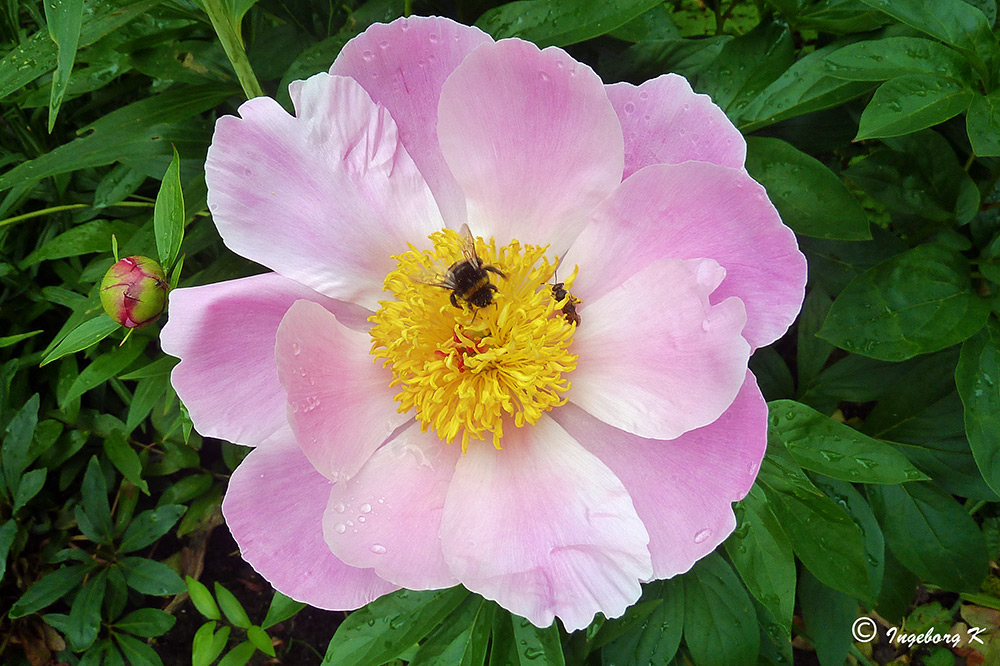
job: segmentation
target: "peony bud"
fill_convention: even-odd
[[[153,322],[161,315],[165,308],[168,285],[163,269],[155,260],[142,256],[132,256],[120,260],[111,267],[105,275],[101,284],[101,302],[105,311],[112,319],[128,328],[137,328]]]

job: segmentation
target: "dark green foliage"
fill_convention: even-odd
[[[180,632],[194,666],[238,666],[289,650],[275,635],[304,605],[275,592],[267,612],[243,606],[237,590],[206,579],[185,555],[217,526],[225,481],[247,449],[200,439],[168,380],[175,361],[158,350],[159,322],[128,335],[101,312],[97,285],[117,256],[157,256],[172,286],[191,286],[249,275],[261,269],[227,252],[207,213],[204,161],[215,119],[261,91],[289,107],[287,83],[327,69],[345,43],[373,23],[415,12],[447,15],[499,37],[515,36],[568,49],[611,82],[678,72],[711,97],[748,137],[747,169],[765,188],[810,262],[804,311],[784,340],[756,352],[750,364],[770,405],[769,448],[756,483],[735,509],[736,529],[722,547],[673,580],[651,582],[626,614],[568,635],[558,623],[541,630],[463,588],[394,593],[330,625],[313,663],[495,666],[676,664],[788,666],[795,645],[812,645],[822,666],[868,659],[849,631],[854,620],[872,611],[891,623],[944,630],[1000,605],[1000,581],[988,564],[998,559],[1000,509],[1000,54],[995,0],[670,0],[366,1],[349,2],[56,0],[0,4],[0,507],[0,663],[163,666],[162,647]],[[187,593],[189,614],[205,616],[186,630],[176,618]],[[952,652],[925,654],[924,664],[950,663]],[[914,609],[917,585],[938,598]],[[60,641],[27,640],[41,627]]]

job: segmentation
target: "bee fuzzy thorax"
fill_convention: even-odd
[[[380,302],[381,307],[371,318],[372,356],[392,371],[399,412],[413,411],[425,432],[430,427],[445,442],[460,439],[464,452],[471,439],[485,440],[489,434],[496,449],[502,446],[503,428],[536,423],[544,412],[564,403],[570,383],[566,375],[576,367],[576,357],[570,351],[575,325],[563,314],[568,299],[555,299],[551,281],[558,263],[545,256],[546,247],[523,245],[516,240],[498,248],[493,240],[474,239],[465,227],[461,232],[445,229],[430,236],[434,249],[421,251],[413,247],[395,258],[398,267],[385,278],[384,289],[394,298]],[[562,284],[568,290],[577,271]]]

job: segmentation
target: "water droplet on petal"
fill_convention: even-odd
[[[649,95],[646,91],[641,91],[639,94],[639,99],[642,100],[647,100]]]
[[[365,50],[362,54],[362,56],[363,60],[367,61],[371,61],[374,57],[374,53],[370,50]]]
[[[701,543],[710,537],[712,533],[710,529],[703,529],[695,534],[694,539],[694,543]]]
[[[623,110],[626,115],[631,115],[635,110],[635,103],[629,102],[624,105]]]
[[[548,82],[550,79],[549,75],[545,72],[543,71],[539,71],[538,74],[540,80],[544,82]]]
[[[292,351],[293,355],[298,355],[301,353],[301,349],[300,345],[296,342],[293,342],[291,346]]]
[[[386,549],[383,545],[379,544],[373,544],[370,548],[371,552],[377,555],[386,554]]]
[[[346,525],[342,523],[335,524],[334,531],[339,534],[342,534],[346,532]]]
[[[435,33],[431,33],[428,38],[431,43],[437,43],[439,40],[439,36]]]
[[[334,511],[338,513],[344,513],[345,509],[345,505],[343,503],[339,502],[333,506]]]
[[[367,503],[363,504],[359,507],[360,512],[364,514],[366,513],[370,513],[372,509],[371,505]]]

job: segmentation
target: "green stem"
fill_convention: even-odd
[[[967,512],[971,515],[973,515],[979,510],[987,503],[986,500],[980,500],[967,508]]]
[[[412,13],[412,0],[404,0],[404,17],[409,17]]]
[[[21,222],[25,220],[65,211],[70,210],[75,210],[94,207],[89,204],[69,204],[60,206],[52,207],[29,212],[24,214],[0,220],[0,228]],[[108,207],[153,207],[154,203],[136,202],[120,202]]]
[[[253,71],[243,45],[238,26],[234,26],[226,12],[221,0],[204,0],[204,8],[210,19],[214,29],[222,44],[226,54],[248,99],[265,95]]]

